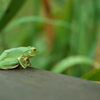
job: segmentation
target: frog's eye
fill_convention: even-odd
[[[36,49],[35,47],[34,49],[31,50],[35,52],[36,50]]]

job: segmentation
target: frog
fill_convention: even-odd
[[[38,55],[39,53],[36,49],[35,47],[29,46],[27,47],[19,47],[15,48],[7,49],[0,55],[0,69],[11,69],[20,68],[24,69],[31,66],[31,64],[29,60],[31,58]]]

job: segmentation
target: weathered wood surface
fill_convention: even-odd
[[[96,83],[89,81],[64,75],[54,73],[42,70],[31,68],[27,68],[29,69],[24,69],[6,70],[0,70],[0,100],[100,100],[100,85]]]

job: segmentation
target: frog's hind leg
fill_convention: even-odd
[[[14,58],[9,58],[7,59],[6,59],[2,61],[0,61],[0,69],[13,69],[17,67],[18,67],[19,64],[18,59]]]

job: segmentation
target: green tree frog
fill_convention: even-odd
[[[39,52],[37,51],[35,47],[27,46],[29,47],[21,47],[9,49],[4,51],[0,56],[0,69],[12,69],[18,67],[25,68],[30,66],[31,65],[29,61],[30,58],[34,56],[38,55]]]

